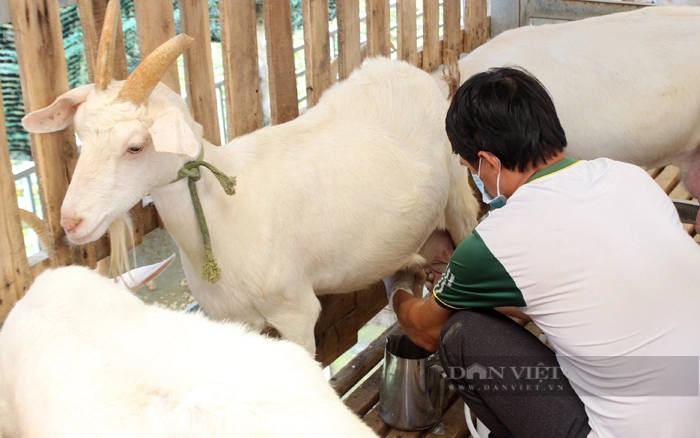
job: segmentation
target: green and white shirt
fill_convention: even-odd
[[[480,307],[516,306],[531,317],[546,334],[557,355],[563,371],[585,404],[595,437],[700,436],[700,397],[650,396],[641,397],[619,396],[619,388],[630,385],[630,378],[655,379],[654,370],[637,370],[625,376],[606,375],[601,363],[586,358],[632,356],[700,356],[700,247],[684,230],[672,202],[645,171],[635,166],[607,159],[580,161],[568,158],[536,174],[508,199],[506,206],[492,212],[455,251],[445,273],[432,293],[440,306],[452,310]],[[688,383],[698,391],[698,375]]]

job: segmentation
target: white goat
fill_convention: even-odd
[[[13,308],[0,331],[0,437],[233,437],[369,437],[377,435],[342,403],[325,379],[319,364],[300,346],[288,341],[263,336],[238,323],[213,322],[200,314],[184,314],[144,303],[124,288],[84,267],[67,267],[48,271],[40,275],[24,297]]]
[[[99,239],[110,223],[150,192],[165,225],[179,247],[187,280],[202,309],[215,319],[229,318],[245,322],[257,330],[270,325],[286,338],[315,351],[313,329],[321,308],[315,294],[345,293],[368,286],[404,267],[418,268],[426,260],[417,252],[436,229],[449,231],[456,244],[468,236],[475,225],[478,205],[468,184],[468,175],[451,151],[443,129],[447,103],[430,75],[404,62],[376,59],[369,60],[346,80],[325,92],[319,103],[296,120],[247,134],[219,148],[202,139],[202,128],[192,118],[183,100],[158,80],[170,63],[189,45],[189,37],[179,34],[143,61],[126,82],[111,81],[111,74],[98,74],[95,85],[82,86],[61,95],[51,106],[27,115],[22,123],[31,132],[50,132],[66,128],[73,121],[84,145],[62,208],[62,224],[70,241],[79,245]],[[211,235],[211,248],[221,268],[221,278],[212,284],[202,280],[205,251],[186,181],[173,182],[182,166],[204,150],[204,160],[237,178],[236,195],[227,196],[209,171],[204,170],[196,186]]]
[[[464,57],[459,63],[462,80],[493,67],[512,65],[523,67],[539,79],[551,94],[568,141],[567,154],[582,159],[605,157],[628,162],[647,168],[676,164],[682,169],[684,182],[691,194],[700,198],[700,7],[661,6],[552,25],[523,27],[502,33]],[[440,84],[445,96],[447,92],[445,84]],[[695,226],[700,230],[700,216]]]

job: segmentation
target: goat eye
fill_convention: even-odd
[[[143,150],[143,146],[132,146],[128,148],[128,152],[131,154],[136,154],[142,151]]]

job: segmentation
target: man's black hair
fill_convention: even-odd
[[[455,93],[446,117],[446,131],[454,152],[462,157],[473,167],[477,167],[479,159],[477,155],[478,151],[486,151],[497,157],[506,169],[523,172],[527,168],[544,162],[564,149],[566,145],[566,137],[557,115],[553,102],[546,89],[536,78],[526,71],[516,68],[505,67],[492,69],[472,76]]]

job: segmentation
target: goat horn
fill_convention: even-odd
[[[121,17],[120,0],[110,0],[106,9],[98,50],[95,66],[95,85],[97,89],[101,91],[106,89],[113,77],[113,71],[116,40],[116,36]]]
[[[119,98],[126,100],[138,105],[146,101],[155,87],[173,62],[190,46],[195,39],[185,34],[179,34],[164,43],[145,58],[131,74],[126,81],[119,94]]]

